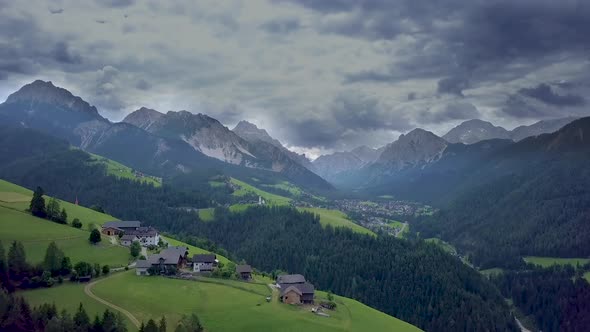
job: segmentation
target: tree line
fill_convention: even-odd
[[[65,255],[61,249],[52,241],[48,246],[43,260],[40,264],[33,265],[28,262],[23,244],[17,241],[13,241],[6,253],[2,243],[0,240],[0,286],[11,292],[17,289],[28,289],[42,287],[52,287],[55,283],[60,284],[67,278],[72,281],[77,281],[82,277],[87,278],[96,277],[110,273],[110,267],[107,265],[102,266],[81,261],[73,265],[69,257]]]
[[[505,297],[512,299],[513,303],[526,315],[532,316],[539,330],[548,332],[559,331],[586,331],[590,325],[590,285],[582,276],[583,272],[589,270],[590,266],[583,269],[576,269],[570,265],[562,266],[557,265],[547,268],[530,266],[524,271],[509,271],[492,277],[491,279],[497,286]]]

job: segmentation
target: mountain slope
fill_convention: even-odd
[[[396,141],[387,146],[380,156],[376,163],[387,168],[388,171],[395,170],[401,170],[410,167],[416,167],[436,161],[441,157],[448,144],[445,140],[428,131],[418,128],[406,134],[402,134]]]
[[[327,179],[333,181],[337,180],[343,173],[355,171],[363,167],[376,161],[385,148],[375,149],[364,146],[360,146],[350,151],[344,152],[337,152],[319,157],[313,161],[313,165],[314,169],[318,174]]]
[[[261,141],[271,144],[276,147],[280,149],[290,157],[293,160],[303,166],[312,171],[314,171],[313,165],[309,159],[303,154],[298,154],[285,148],[278,140],[270,136],[266,130],[259,128],[255,125],[247,121],[241,120],[232,131],[247,141],[253,144],[256,144]]]
[[[464,122],[449,131],[449,132],[442,137],[450,143],[457,143],[472,144],[483,140],[494,139],[510,139],[510,133],[505,129],[499,126],[495,126],[489,122],[475,119]]]
[[[0,118],[2,125],[19,128],[31,128],[68,141],[72,145],[117,161],[140,171],[162,177],[208,169],[218,169],[234,176],[254,176],[258,173],[268,171],[276,175],[263,175],[289,179],[299,185],[318,190],[331,190],[331,186],[318,176],[297,164],[273,146],[255,146],[245,141],[224,127],[216,120],[203,115],[196,116],[186,112],[171,112],[170,116],[162,115],[154,110],[144,109],[128,118],[143,128],[127,123],[112,123],[100,116],[94,107],[64,89],[55,86],[50,82],[37,81],[26,85],[8,97],[5,103],[0,104]],[[206,155],[223,154],[226,147],[229,152],[228,158],[244,160],[239,166],[233,167]],[[195,125],[194,117],[199,117],[203,130],[197,131],[193,128],[185,127],[183,121],[189,119],[188,124]],[[160,125],[163,118],[170,119],[169,127]],[[230,138],[228,146],[224,145],[226,135]],[[157,136],[149,131],[159,132]]]
[[[169,174],[180,170],[187,171],[199,164],[208,163],[204,155],[194,152],[190,146],[179,140],[172,140],[158,137],[136,127],[123,123],[112,123],[100,116],[95,108],[62,88],[55,87],[51,82],[35,81],[9,96],[6,102],[0,105],[0,114],[8,120],[2,124],[17,127],[32,128],[66,140],[71,144],[84,149],[124,163],[134,168],[155,174]]]
[[[510,137],[515,141],[519,141],[527,137],[533,136],[537,136],[546,133],[553,133],[561,128],[577,119],[578,118],[572,117],[565,118],[549,120],[543,120],[527,126],[520,126],[513,129],[510,133]]]
[[[193,114],[186,111],[174,112],[153,116],[153,111],[144,108],[130,114],[124,119],[124,123],[137,126],[159,137],[182,140],[191,146],[195,150],[215,159],[228,163],[255,169],[260,169],[282,174],[298,183],[302,183],[313,188],[329,189],[330,185],[318,176],[292,159],[282,147],[278,147],[267,141],[270,137],[250,142],[242,138],[215,119],[203,114]],[[151,121],[145,121],[147,117]]]
[[[589,257],[590,225],[587,207],[590,203],[590,191],[586,185],[590,180],[590,118],[583,118],[567,125],[555,133],[531,137],[516,143],[509,144],[493,152],[466,170],[462,192],[456,192],[450,204],[431,220],[425,220],[414,228],[426,237],[438,236],[452,243],[465,253],[469,254],[476,265],[483,267],[513,266],[523,263],[517,257],[528,255],[536,256]]]

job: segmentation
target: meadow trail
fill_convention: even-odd
[[[84,289],[85,294],[97,301],[115,310],[120,312],[126,316],[137,328],[140,328],[141,323],[139,321],[135,316],[125,309],[120,307],[105,300],[95,295],[92,291],[92,287],[98,283],[108,279],[115,275],[111,275],[111,276],[92,282],[86,285]]]

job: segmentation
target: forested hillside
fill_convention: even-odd
[[[217,251],[216,245],[228,250],[234,260],[245,259],[253,265],[267,271],[281,269],[296,273],[304,273],[318,287],[353,298],[429,331],[447,331],[450,326],[459,330],[482,331],[517,330],[512,317],[499,293],[477,273],[437,247],[421,242],[409,242],[388,237],[376,237],[356,234],[346,230],[323,228],[315,216],[288,208],[256,208],[248,210],[243,214],[232,214],[219,207],[216,212],[216,223],[199,222],[198,214],[177,208],[181,206],[204,207],[210,204],[206,194],[186,187],[181,191],[165,184],[160,188],[108,175],[104,166],[87,163],[88,155],[82,151],[69,149],[67,144],[30,130],[18,129],[0,131],[0,151],[4,152],[0,161],[0,177],[27,187],[43,186],[47,193],[62,199],[73,200],[76,194],[81,204],[101,206],[109,213],[121,219],[141,220],[190,242],[206,243],[203,238],[211,239],[206,249]]]
[[[458,249],[468,255],[474,264],[482,268],[499,267],[515,267],[523,263],[519,257],[529,255],[567,257],[586,257],[590,255],[590,225],[589,221],[590,191],[587,184],[590,180],[590,147],[588,140],[590,133],[590,118],[583,118],[555,133],[527,139],[509,146],[486,159],[489,165],[478,173],[484,179],[488,180],[483,184],[475,185],[457,195],[451,204],[432,217],[423,217],[412,226],[425,238],[439,237],[456,245]]]
[[[356,234],[348,230],[328,228],[324,229],[314,215],[285,207],[262,208],[257,206],[241,214],[226,214],[213,223],[200,223],[196,225],[197,233],[214,241],[239,259],[244,259],[264,270],[283,269],[293,273],[302,273],[317,286],[355,299],[430,331],[470,331],[487,330],[500,331],[515,330],[514,322],[500,294],[476,272],[436,246],[422,241],[412,242],[400,240],[388,236],[376,237]]]

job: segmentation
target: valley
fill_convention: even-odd
[[[117,124],[106,120],[88,103],[49,82],[35,81],[11,95],[0,107],[0,152],[0,208],[0,241],[10,246],[9,265],[16,290],[35,306],[57,297],[56,306],[74,312],[81,301],[92,316],[108,308],[125,314],[124,325],[133,330],[141,323],[165,314],[168,324],[187,323],[183,315],[196,312],[207,330],[305,329],[310,331],[419,330],[446,331],[451,320],[456,330],[518,330],[515,314],[525,326],[552,331],[555,323],[581,325],[573,308],[590,293],[587,281],[590,271],[586,217],[588,166],[586,136],[590,118],[546,120],[510,131],[479,120],[466,121],[442,136],[417,127],[382,148],[361,147],[320,157],[313,161],[288,149],[258,126],[242,120],[232,131],[210,116],[183,111],[160,112],[142,107]],[[161,231],[161,243],[157,241],[132,255],[128,247],[134,239],[105,235],[96,243],[88,242],[103,224],[118,220],[141,220],[145,232]],[[318,289],[311,298],[315,305],[326,305],[325,310],[303,304],[295,306],[280,303],[272,282],[279,276],[300,273]],[[161,258],[176,247],[186,248],[191,255],[214,256],[218,265],[205,276],[181,262],[172,269],[153,270],[156,265],[138,256]],[[75,264],[86,262],[94,272],[81,276],[45,270],[50,246],[55,246]],[[48,190],[43,197],[52,208],[51,220],[34,217],[28,209],[36,187]],[[26,256],[26,279],[14,269],[14,255],[21,243]],[[235,265],[256,269],[249,282],[242,281]],[[549,323],[542,317],[553,312],[564,312]],[[76,283],[79,278],[96,280],[87,284]],[[170,274],[166,276],[139,276],[135,274]],[[302,289],[290,293],[304,298]]]

